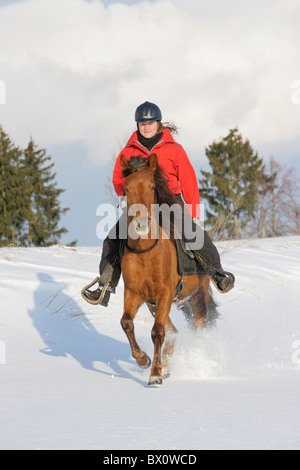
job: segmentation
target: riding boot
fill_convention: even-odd
[[[220,293],[226,293],[230,291],[234,286],[235,280],[235,276],[231,273],[226,271],[222,268],[220,264],[214,265],[210,263],[205,259],[203,257],[198,251],[193,251],[194,254],[198,260],[202,265],[206,273],[217,289]]]
[[[119,258],[117,256],[112,263],[108,264],[101,274],[101,276],[96,278],[92,283],[85,287],[82,291],[82,297],[88,302],[92,304],[99,304],[107,308],[111,293],[115,293],[118,282],[121,274],[121,270]],[[96,290],[90,290],[90,287],[97,283],[99,284]]]
[[[81,293],[83,298],[88,302],[95,305],[98,304],[107,307],[111,293],[115,293],[121,274],[120,257],[119,253],[120,241],[118,238],[111,238],[108,236],[103,243],[102,255],[99,268],[100,275],[94,281],[84,288],[83,288]],[[98,283],[98,287],[94,290],[89,290],[94,284]]]
[[[100,278],[98,278],[99,280],[99,285],[97,289],[93,291],[86,288],[83,292],[83,297],[86,301],[95,305],[98,304],[107,307],[109,302],[110,296],[111,293],[115,293],[115,288],[112,288],[109,283],[108,283],[104,286],[100,284]]]
[[[224,271],[222,267],[220,266],[211,266],[207,267],[207,263],[203,262],[203,258],[202,260],[202,264],[206,265],[207,274],[219,292],[223,293],[227,293],[228,292],[234,287],[235,281],[235,276],[231,273],[227,271]]]

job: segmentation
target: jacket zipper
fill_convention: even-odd
[[[141,147],[145,149],[148,153],[150,155],[156,145],[157,147],[157,145],[162,143],[167,141],[164,140],[161,140],[152,147],[151,151],[150,151],[138,141],[134,140],[135,144],[136,143]]]

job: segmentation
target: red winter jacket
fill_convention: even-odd
[[[146,158],[152,154],[156,154],[158,159],[158,164],[162,167],[166,174],[169,181],[169,188],[175,194],[182,194],[183,198],[186,203],[191,205],[191,215],[196,218],[200,218],[200,199],[196,176],[193,168],[186,153],[180,144],[175,141],[168,129],[164,129],[162,138],[152,149],[150,153],[138,140],[138,136],[137,131],[133,133],[126,146],[120,153],[116,161],[113,173],[113,182],[115,190],[118,196],[124,195],[124,179],[120,164],[120,156],[123,154],[128,161],[131,156],[136,156],[140,155]]]

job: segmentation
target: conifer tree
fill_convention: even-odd
[[[14,244],[20,233],[23,219],[22,213],[24,204],[21,187],[24,181],[20,164],[22,154],[22,150],[14,145],[5,131],[0,126],[0,245]]]
[[[47,155],[45,149],[39,149],[32,139],[24,151],[13,144],[9,137],[0,126],[0,246],[5,246],[9,244],[21,244],[25,246],[47,246],[58,242],[62,234],[68,232],[65,227],[59,227],[61,217],[68,209],[61,209],[59,197],[64,190],[58,189],[55,180],[56,174],[53,170],[54,164],[51,157]]]
[[[47,155],[45,149],[40,149],[31,139],[23,154],[22,165],[24,174],[25,188],[24,196],[25,204],[25,208],[24,213],[26,221],[23,227],[23,233],[20,241],[25,245],[32,246],[45,246],[57,243],[62,234],[67,232],[66,227],[58,228],[61,217],[68,209],[61,209],[59,199],[60,194],[65,190],[58,189],[55,180],[56,173],[53,172],[54,163],[51,161],[51,157]]]
[[[211,168],[211,172],[201,171],[203,179],[199,179],[200,189],[200,197],[205,199],[209,205],[206,208],[206,222],[211,228],[210,234],[216,238],[222,233],[222,237],[227,238],[240,238],[242,229],[254,212],[257,199],[257,183],[256,178],[259,171],[263,171],[263,162],[254,151],[248,140],[244,140],[239,132],[238,127],[230,130],[228,135],[219,142],[214,142],[206,148],[206,155],[209,161]]]

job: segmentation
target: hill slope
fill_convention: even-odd
[[[80,290],[96,275],[101,251],[95,248],[70,248],[59,246],[48,248],[0,248],[0,449],[279,449],[294,449],[300,447],[299,427],[300,415],[300,317],[299,313],[300,265],[300,237],[283,238],[222,243],[218,245],[224,266],[236,274],[236,288],[224,296],[213,290],[221,315],[216,328],[195,334],[188,329],[180,312],[173,308],[172,319],[180,331],[171,376],[161,387],[147,387],[149,371],[140,370],[131,356],[128,343],[120,325],[123,303],[123,285],[121,280],[116,295],[112,296],[109,308],[91,306],[81,299]],[[151,357],[153,349],[150,334],[152,319],[146,308],[141,308],[136,321],[137,339]]]

